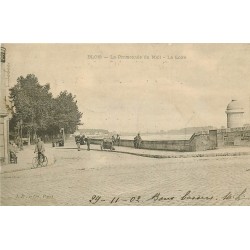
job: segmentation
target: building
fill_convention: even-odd
[[[8,112],[6,106],[6,102],[7,98],[6,93],[5,70],[6,54],[6,49],[3,47],[1,47],[1,75],[0,80],[1,78],[0,85],[0,165],[5,164],[9,162],[9,155],[8,151],[9,143],[9,121]]]
[[[233,128],[242,127],[243,125],[243,117],[244,111],[242,107],[240,102],[236,100],[232,100],[228,105],[226,111],[225,111],[227,115],[227,128]]]

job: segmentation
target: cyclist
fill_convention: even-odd
[[[38,157],[39,161],[41,158],[44,162],[44,154],[45,150],[43,141],[39,138],[38,139],[35,149],[34,153],[38,152],[36,153],[38,153]]]

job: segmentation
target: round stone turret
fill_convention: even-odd
[[[227,128],[231,128],[242,127],[243,125],[243,117],[244,111],[240,102],[236,100],[232,100],[228,105],[226,111],[225,111],[227,115]]]

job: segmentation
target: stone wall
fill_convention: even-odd
[[[158,150],[177,151],[181,151],[181,152],[185,151],[189,151],[189,140],[166,140],[162,141],[142,141],[142,143],[140,148],[145,149]],[[129,140],[121,139],[120,142],[120,146],[127,147],[134,147],[134,143],[133,140]],[[102,141],[101,139],[91,139],[91,143],[100,145]]]
[[[213,149],[215,149],[214,140],[214,138],[211,138],[211,140],[208,132],[201,132],[199,133],[195,133],[190,139],[189,143],[190,145],[189,150],[192,152],[199,151],[203,151]]]
[[[209,150],[217,148],[227,147],[234,146],[250,146],[250,127],[241,127],[239,128],[223,129],[219,129],[215,131],[203,132],[194,134],[190,139],[190,151],[200,151]],[[217,131],[217,136],[216,134]]]
[[[237,146],[250,146],[250,127],[242,127],[238,128],[224,129],[217,130],[217,139],[218,147]]]
[[[141,149],[161,150],[186,152],[191,151],[191,152],[200,151],[211,150],[217,148],[232,146],[250,146],[250,127],[245,127],[241,128],[223,129],[218,130],[204,131],[197,133],[193,134],[189,140],[173,140],[151,141],[143,141],[141,145]],[[134,147],[133,140],[129,140],[121,139],[120,146],[127,147]],[[91,139],[91,143],[100,145],[103,139]]]
[[[141,148],[144,149],[160,150],[175,151],[181,151],[181,152],[185,151],[189,151],[189,140],[173,140],[155,141],[148,141],[144,140],[146,141],[142,141]],[[130,147],[134,147],[134,144],[132,140],[121,140],[121,141],[120,145],[123,146]]]

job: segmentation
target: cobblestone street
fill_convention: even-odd
[[[32,153],[31,148],[26,149],[26,160],[20,156],[19,161],[22,166],[8,165],[1,169],[1,205],[250,205],[250,154],[230,156],[196,157],[161,158],[163,159],[144,157],[123,153],[100,151],[98,146],[91,145],[95,150],[87,151],[85,146],[78,152],[73,143],[67,143],[64,148],[52,148],[47,145],[46,152],[50,164],[46,167],[31,170]]]

